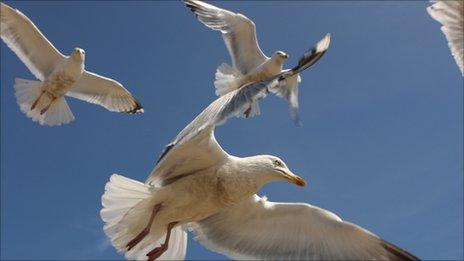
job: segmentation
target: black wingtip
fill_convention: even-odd
[[[412,254],[388,242],[384,241],[382,241],[382,244],[383,246],[388,252],[390,254],[397,260],[402,260],[419,261],[420,259]]]
[[[144,113],[144,110],[141,104],[136,100],[134,100],[135,104],[135,107],[132,109],[128,111],[124,111],[124,113],[133,114],[139,114]]]
[[[173,148],[175,144],[171,143],[167,145],[166,145],[162,153],[158,159],[156,163],[157,164],[164,158],[169,151]]]
[[[329,47],[331,41],[331,37],[330,33],[327,33],[319,42],[299,59],[297,66],[296,66],[291,70],[297,73],[298,73],[308,68],[317,62],[327,51]]]
[[[194,5],[196,4],[192,2],[187,0],[183,0],[183,2],[187,8],[189,8],[191,12],[196,13],[197,9],[198,11],[198,6],[196,5]]]

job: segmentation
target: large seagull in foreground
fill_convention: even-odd
[[[255,260],[418,260],[415,256],[358,226],[343,220],[332,212],[304,203],[275,203],[255,195],[268,182],[285,181],[304,187],[306,181],[292,173],[283,161],[275,156],[263,155],[242,158],[231,155],[224,151],[215,138],[214,128],[231,117],[242,115],[250,105],[267,94],[267,89],[271,89],[308,67],[312,57],[306,54],[292,70],[282,73],[266,81],[250,84],[225,94],[213,102],[179,133],[172,143],[168,145],[145,183],[140,182],[114,174],[106,185],[102,201],[101,217],[105,223],[104,230],[117,250],[125,253],[127,260],[180,260],[185,258],[187,239],[185,227],[192,229],[199,241],[209,249],[236,259]]]
[[[245,84],[253,82],[259,82],[283,72],[283,63],[288,58],[287,54],[281,51],[276,51],[271,57],[267,57],[260,49],[257,39],[255,25],[252,20],[241,14],[229,11],[198,0],[184,0],[184,2],[195,14],[198,20],[210,28],[221,32],[226,45],[232,60],[232,66],[224,63],[218,67],[215,75],[216,79],[214,83],[216,88],[216,94],[220,96],[239,88]],[[301,125],[298,113],[298,84],[302,81],[298,73],[275,88],[269,90],[289,101],[292,118],[297,125]],[[328,48],[330,43],[330,36],[328,33],[314,48],[314,54],[312,64],[322,57]],[[252,103],[249,109],[245,111],[244,116],[249,117],[260,113],[258,103]]]
[[[439,1],[433,0],[431,5],[427,8],[428,13],[436,20],[442,24],[441,29],[445,36],[448,42],[449,47],[454,58],[463,76],[464,76],[464,1],[462,0]]]
[[[29,19],[18,10],[13,9],[1,2],[0,15],[0,22],[1,38],[8,46],[40,81],[28,80],[16,78],[14,87],[17,101],[21,109],[26,115],[42,125],[54,126],[68,123],[75,119],[64,97],[68,96],[100,105],[111,111],[131,113],[142,113],[143,109],[140,103],[117,81],[95,74],[84,69],[85,51],[76,47],[69,56],[65,56],[58,51]]]

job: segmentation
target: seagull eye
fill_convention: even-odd
[[[275,166],[278,167],[282,167],[283,164],[278,160],[275,160],[274,163]]]

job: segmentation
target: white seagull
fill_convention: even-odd
[[[448,1],[443,1],[431,0],[432,5],[427,8],[428,13],[436,20],[442,24],[441,29],[445,36],[448,42],[449,47],[454,58],[463,76],[464,76],[464,0]]]
[[[69,96],[92,103],[100,105],[111,111],[131,113],[142,113],[143,109],[139,102],[117,81],[95,74],[84,69],[85,51],[76,47],[69,56],[65,56],[58,51],[26,16],[18,10],[12,8],[1,2],[0,17],[0,22],[1,37],[8,46],[40,81],[28,80],[16,78],[14,86],[16,98],[21,110],[35,122],[51,126],[65,124],[73,121],[74,117],[64,97]]]
[[[184,2],[195,14],[199,21],[211,29],[220,31],[224,40],[232,60],[232,66],[224,63],[218,67],[215,76],[215,81],[216,93],[219,97],[248,83],[262,81],[283,72],[283,64],[288,55],[282,51],[276,51],[271,57],[267,57],[260,49],[257,39],[255,25],[252,20],[241,14],[232,12],[197,0],[184,0]],[[292,118],[297,125],[301,125],[298,113],[298,86],[301,81],[299,74],[296,74],[271,91],[282,97],[288,101],[290,105],[290,109]],[[328,33],[315,47],[316,54],[313,63],[320,59],[329,47],[330,41],[330,36]],[[245,113],[245,117],[259,115],[259,104],[253,103]]]
[[[292,173],[283,161],[275,156],[263,155],[241,158],[230,155],[221,148],[214,136],[215,126],[225,122],[228,118],[241,115],[252,103],[265,96],[268,89],[295,75],[306,66],[308,56],[302,58],[298,66],[267,81],[251,84],[225,94],[212,103],[178,134],[174,141],[167,146],[145,183],[137,182],[114,173],[106,185],[102,201],[101,217],[105,223],[104,230],[117,250],[125,253],[127,259],[143,260],[168,259],[178,260],[185,258],[187,235],[183,229],[187,227],[192,229],[201,243],[211,250],[238,259],[303,260],[371,260],[375,259],[418,260],[414,256],[356,225],[346,222],[331,212],[305,203],[273,203],[256,195],[262,186],[272,181],[287,181],[303,187],[306,181]]]

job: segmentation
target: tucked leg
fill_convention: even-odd
[[[45,113],[50,107],[52,103],[56,100],[56,97],[53,96],[51,100],[47,106],[40,111],[40,113],[41,115]]]
[[[247,118],[248,118],[251,112],[251,108],[252,110],[251,105],[244,113],[246,117]]]
[[[172,228],[179,222],[172,222],[168,224],[166,237],[165,240],[165,241],[161,246],[154,249],[147,254],[148,258],[149,261],[151,261],[155,260],[161,256],[168,248],[169,240]]]
[[[38,102],[42,96],[45,92],[46,91],[42,91],[38,98],[35,100],[30,109],[31,111],[34,110],[37,105]]]
[[[154,206],[150,217],[149,222],[145,228],[133,239],[126,245],[128,251],[130,250],[146,237],[149,233],[155,216],[157,213],[161,208],[161,203]]]

